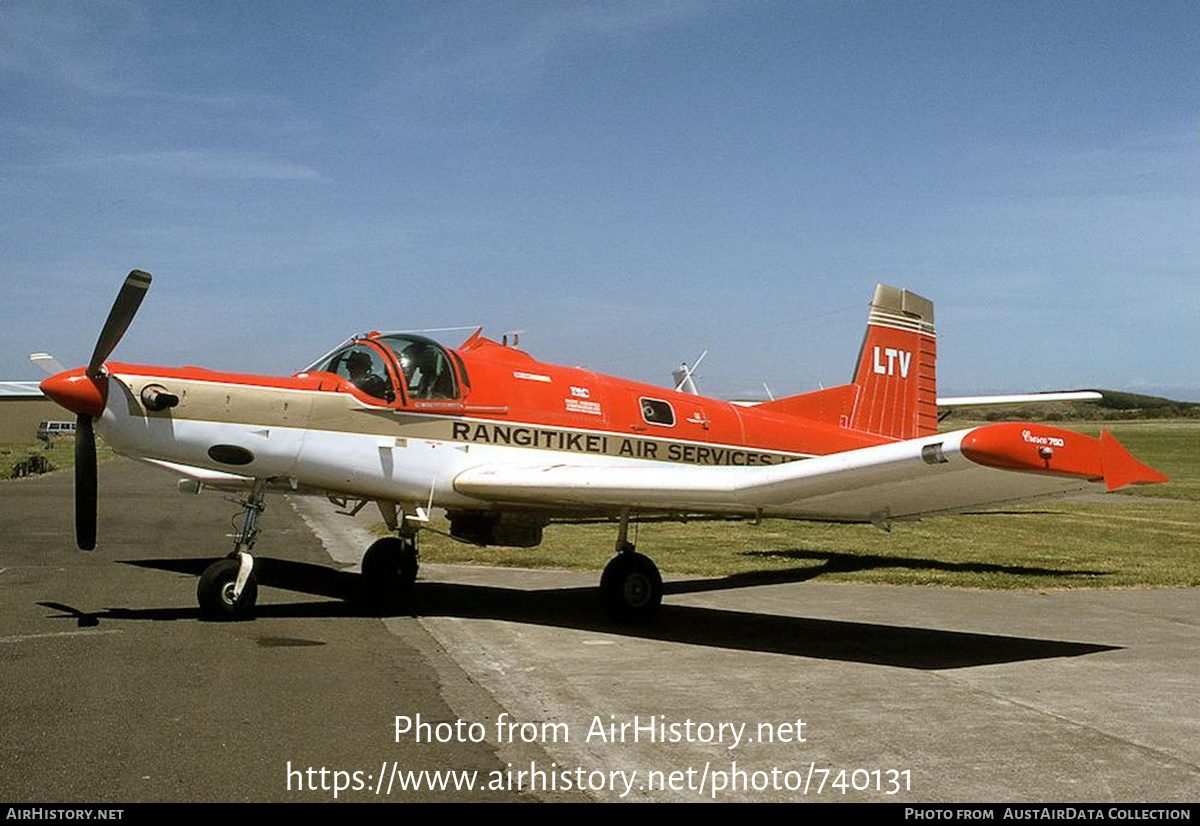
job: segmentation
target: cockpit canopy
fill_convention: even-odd
[[[323,357],[308,368],[307,372],[320,371],[332,373],[347,379],[365,393],[387,402],[393,402],[399,397],[405,400],[446,400],[459,398],[459,386],[449,352],[432,339],[410,333],[378,334],[356,339]]]

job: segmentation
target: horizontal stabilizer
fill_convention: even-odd
[[[1050,402],[1093,401],[1103,399],[1102,393],[1093,391],[1069,391],[1022,394],[954,397],[938,397],[936,406],[945,408],[995,406]]]
[[[830,424],[845,427],[852,412],[859,388],[855,384],[839,386],[788,397],[755,405],[758,410],[780,413]]]

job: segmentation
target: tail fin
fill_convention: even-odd
[[[868,318],[868,325],[858,360],[853,383],[858,389],[848,425],[854,429],[901,439],[937,433],[936,370],[936,339],[932,302],[911,292],[881,284],[876,287]]]
[[[853,383],[763,403],[756,409],[777,412],[898,439],[906,439],[937,433],[936,344],[932,302],[911,292],[880,284],[876,288],[869,312],[867,329],[859,355]]]

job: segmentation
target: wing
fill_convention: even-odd
[[[658,511],[759,515],[806,519],[885,523],[889,521],[1090,490],[1112,490],[1127,484],[1166,481],[1166,477],[1134,459],[1112,436],[1104,432],[1099,439],[1043,425],[1004,423],[887,444],[766,467],[699,467],[688,465],[592,466],[564,464],[533,466],[484,465],[460,473],[453,482],[457,492],[492,503],[549,508],[611,510],[625,508]]]

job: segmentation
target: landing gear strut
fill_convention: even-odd
[[[402,599],[410,593],[416,580],[419,567],[419,556],[417,548],[416,530],[402,528],[399,536],[379,539],[368,548],[362,560],[361,572],[363,597],[370,605],[383,606]]]
[[[252,615],[257,596],[257,584],[253,569],[254,560],[248,551],[254,546],[258,533],[257,520],[265,507],[263,503],[267,480],[256,479],[247,498],[239,502],[244,511],[241,528],[234,538],[234,549],[226,558],[213,563],[202,574],[197,587],[197,597],[202,615],[208,618],[225,620],[246,618]]]
[[[605,609],[611,618],[619,622],[639,622],[647,620],[655,614],[660,607],[663,589],[661,575],[652,560],[636,552],[633,544],[628,541],[628,524],[629,510],[622,511],[616,547],[617,555],[606,567],[602,575],[600,585],[601,598]]]

